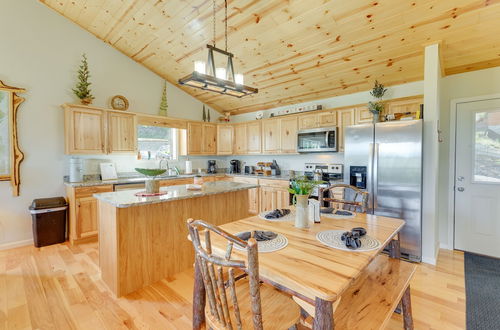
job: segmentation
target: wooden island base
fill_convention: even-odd
[[[248,217],[248,190],[235,191],[193,198],[123,208],[119,208],[105,202],[98,200],[99,216],[99,263],[102,278],[112,292],[118,297],[122,296],[180,272],[193,266],[194,256],[192,244],[188,239],[188,232],[186,222],[188,218],[201,219],[216,225],[220,225],[237,220]]]

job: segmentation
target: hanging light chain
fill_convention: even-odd
[[[225,50],[227,53],[228,45],[228,37],[227,33],[228,25],[227,20],[228,22],[227,9],[227,0],[225,0]]]
[[[217,1],[213,0],[213,46],[216,47],[216,2]]]

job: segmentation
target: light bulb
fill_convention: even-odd
[[[238,74],[240,73],[236,74],[235,75],[235,83],[238,84],[243,85],[244,83],[244,78],[243,74]]]
[[[216,76],[217,78],[226,80],[226,69],[224,68],[216,68]]]
[[[206,66],[204,61],[195,61],[194,64],[194,70],[199,73],[204,74],[206,73]]]

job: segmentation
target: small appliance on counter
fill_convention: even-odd
[[[79,158],[75,158],[71,157],[69,161],[69,182],[79,182],[83,181],[83,160]]]
[[[271,171],[272,171],[271,175],[275,175],[277,176],[281,175],[281,171],[280,168],[277,163],[276,160],[273,160],[273,162],[271,166],[269,167],[271,167]]]
[[[255,172],[254,173],[255,169],[254,166],[244,166],[244,174],[254,174]]]
[[[237,174],[241,173],[241,164],[239,160],[234,159],[230,161],[230,174]]]
[[[210,174],[215,174],[216,172],[216,160],[208,160],[208,164],[207,173]]]

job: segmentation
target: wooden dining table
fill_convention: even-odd
[[[313,329],[333,329],[334,325],[333,308],[334,303],[366,269],[385,247],[389,246],[390,256],[394,258],[400,258],[398,233],[404,225],[404,220],[365,214],[358,214],[354,217],[338,219],[321,217],[321,223],[311,223],[310,227],[306,229],[296,228],[293,222],[266,221],[256,216],[232,222],[219,227],[232,234],[247,231],[257,230],[272,231],[284,235],[288,240],[288,245],[284,248],[275,252],[259,253],[259,272],[260,280],[309,303],[314,306],[315,310]],[[355,250],[347,251],[328,247],[316,239],[317,232],[328,230],[350,230],[355,227],[363,227],[367,230],[367,234],[376,239],[381,243],[379,247],[373,250],[360,252]],[[203,287],[203,281],[197,265],[195,263],[195,281],[194,300],[193,319],[197,320],[193,325],[193,329],[199,329],[203,323],[204,315],[205,293]],[[227,241],[218,237],[213,239],[212,247],[216,253],[224,254]],[[234,250],[234,257],[245,261],[246,252]]]

